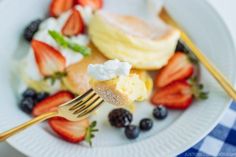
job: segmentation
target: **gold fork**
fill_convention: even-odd
[[[168,24],[174,27],[179,29],[181,33],[180,41],[186,45],[191,51],[205,67],[218,82],[230,97],[236,100],[236,92],[235,90],[229,81],[225,78],[221,72],[216,69],[213,65],[206,57],[201,51],[191,40],[188,36],[176,21],[170,16],[165,8],[163,8],[159,14],[160,18]]]
[[[59,106],[57,111],[45,113],[33,119],[14,128],[0,134],[0,141],[4,141],[5,140],[9,137],[33,125],[46,120],[50,118],[55,117],[57,116],[66,118],[67,120],[74,121],[78,121],[88,117],[92,113],[105,101],[99,97],[93,90],[92,88],[82,95],[75,98],[74,99]]]

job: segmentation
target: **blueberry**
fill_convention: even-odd
[[[157,119],[161,120],[166,118],[168,114],[168,110],[166,109],[167,108],[161,105],[157,106],[153,111],[153,116]]]
[[[33,38],[34,34],[38,31],[40,23],[43,21],[39,19],[33,21],[25,28],[24,33],[24,37],[27,41],[31,41]]]
[[[21,109],[25,112],[29,114],[33,111],[32,110],[36,103],[35,103],[34,99],[30,97],[25,97],[27,98],[23,98],[20,103],[19,105]]]
[[[135,139],[139,136],[140,132],[140,130],[138,126],[132,125],[127,125],[129,126],[125,127],[125,134],[128,139]]]
[[[23,94],[23,98],[32,97],[30,98],[35,98],[37,93],[36,92],[35,90],[31,88],[27,88],[23,93],[22,96]]]
[[[188,52],[188,51],[184,44],[180,41],[178,41],[175,52],[179,52],[177,51],[184,52]]]
[[[40,92],[38,93],[37,93],[36,97],[36,101],[39,102],[43,100],[49,96],[49,93],[45,92]]]
[[[141,120],[139,124],[139,126],[140,130],[145,131],[146,131],[150,130],[153,126],[153,121],[152,120],[148,118],[145,118]]]

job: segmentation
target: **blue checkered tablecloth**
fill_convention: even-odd
[[[177,156],[182,157],[206,157],[210,156],[223,157],[236,157],[236,102],[233,102],[230,107],[226,112],[222,120],[221,121],[207,136],[194,146],[188,150]]]

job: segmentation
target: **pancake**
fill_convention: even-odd
[[[121,61],[125,61],[130,63],[134,68],[150,70],[159,69],[165,65],[166,65],[171,56],[173,55],[180,35],[179,31],[167,25],[159,19],[154,23],[148,23],[143,20],[136,17],[132,16],[119,15],[110,13],[103,11],[97,11],[91,19],[89,25],[89,34],[91,39],[94,44],[104,55],[110,59],[118,59]]]
[[[108,59],[102,55],[93,45],[90,45],[90,47],[92,51],[91,55],[84,58],[80,61],[74,64],[70,65],[67,69],[67,75],[63,80],[63,82],[68,89],[73,92],[77,94],[81,94],[85,92],[91,88],[90,84],[89,83],[90,78],[87,73],[87,68],[89,64],[99,64],[104,62]]]

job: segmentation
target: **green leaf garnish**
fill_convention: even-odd
[[[74,52],[78,52],[82,54],[83,56],[87,56],[91,54],[91,49],[89,47],[77,44],[78,43],[73,42],[65,37],[61,34],[58,32],[53,30],[49,30],[48,32],[51,37],[57,42],[57,44],[64,48],[68,48],[74,51]]]
[[[62,79],[67,76],[67,73],[65,72],[56,72],[56,73],[50,76],[48,76],[44,77],[44,80],[50,80],[51,81],[51,85],[54,85],[56,81],[56,80],[60,80],[62,83]]]
[[[85,141],[89,143],[90,146],[92,146],[92,139],[95,137],[94,132],[96,132],[100,130],[96,129],[97,122],[95,121],[94,120],[86,130]]]
[[[55,31],[51,30],[48,31],[48,32],[51,37],[61,46],[65,48],[69,47],[68,46],[67,47],[68,43],[63,36],[59,33]]]

